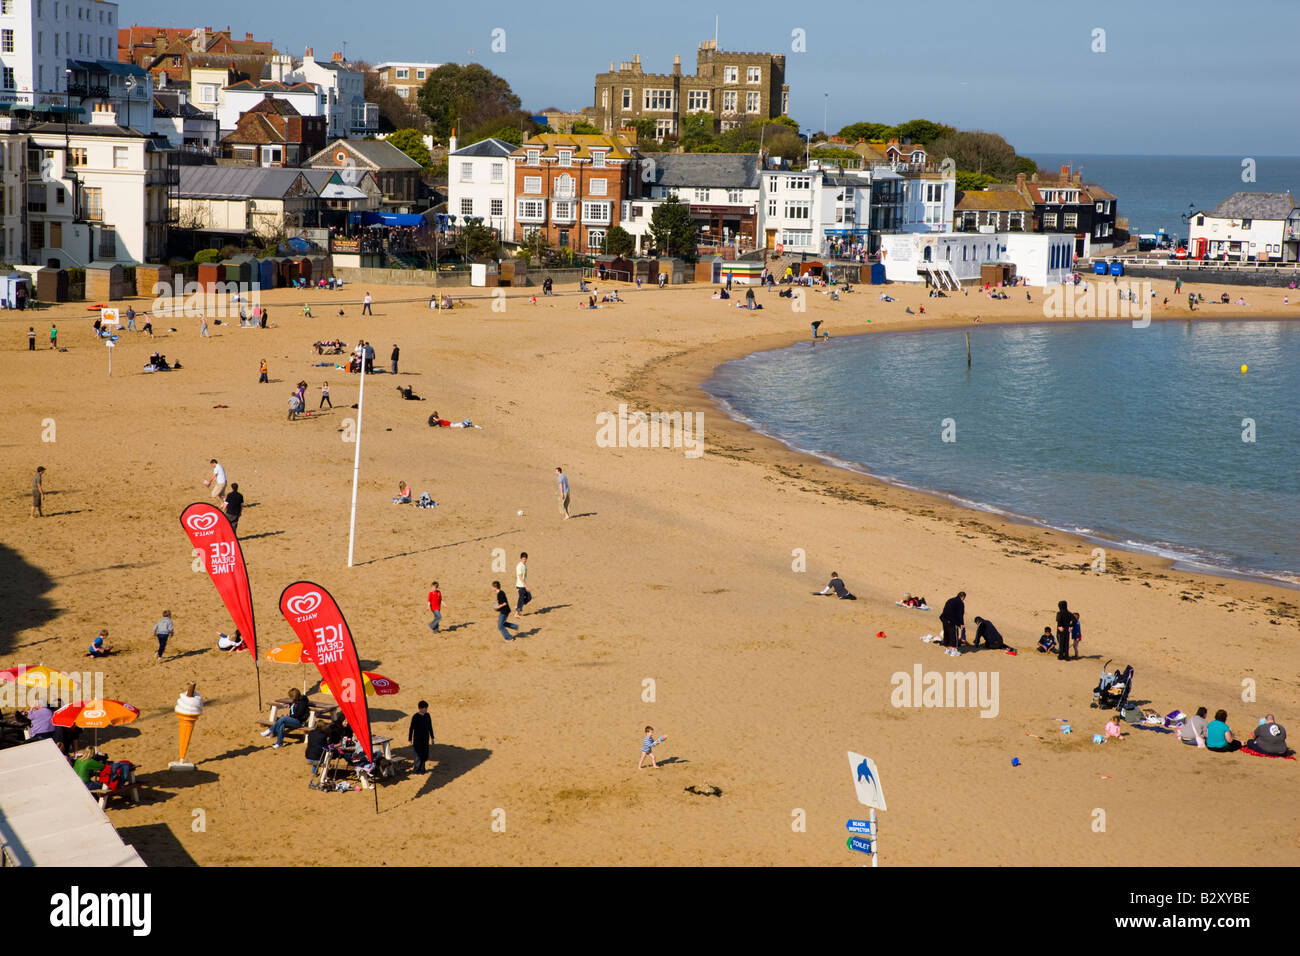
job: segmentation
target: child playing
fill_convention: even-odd
[[[1118,716],[1113,716],[1105,726],[1103,735],[1104,739],[1123,739],[1122,728]]]
[[[1045,627],[1043,633],[1038,640],[1037,645],[1037,650],[1041,653],[1048,653],[1053,650],[1055,643],[1055,639],[1050,627]]]
[[[653,749],[659,741],[656,741],[653,734],[653,727],[647,725],[645,728],[645,736],[642,743],[641,750],[641,757],[638,766],[638,770],[642,769],[647,755],[651,761],[652,769],[657,769],[657,764],[653,753]]]
[[[88,656],[96,658],[107,656],[111,652],[112,648],[105,645],[105,639],[108,635],[107,629],[103,629],[94,639],[90,648]]]
[[[1073,655],[1074,659],[1079,659],[1079,644],[1081,640],[1081,634],[1080,615],[1075,612],[1071,628],[1070,637],[1073,647]]]

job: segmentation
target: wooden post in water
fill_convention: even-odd
[[[968,370],[971,366],[971,352],[970,335],[967,330],[966,337],[967,360]]]

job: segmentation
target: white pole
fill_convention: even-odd
[[[871,825],[872,837],[872,868],[878,866],[878,830],[876,822],[875,809],[873,806],[869,811],[869,820]]]
[[[361,375],[356,434],[356,447],[354,457],[354,465],[348,557],[348,565],[350,569],[353,565],[357,492],[361,441],[361,433],[364,398],[364,389],[366,361],[364,347],[361,359]]]

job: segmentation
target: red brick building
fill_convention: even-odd
[[[526,141],[510,155],[514,176],[515,209],[513,219],[513,241],[522,242],[535,230],[540,230],[548,244],[584,253],[599,252],[608,230],[622,221],[624,202],[640,196],[639,160],[633,131],[625,131],[619,135],[545,133]]]
[[[271,167],[296,167],[324,148],[327,140],[327,118],[322,116],[302,116],[290,102],[268,95],[262,101],[241,115],[234,131],[220,141],[223,164]]]
[[[168,82],[189,82],[190,57],[209,54],[238,58],[257,57],[267,61],[275,52],[270,42],[257,41],[250,32],[241,40],[233,38],[230,28],[214,31],[211,27],[179,28],[134,25],[118,29],[118,61],[138,65],[150,72],[158,85],[161,76],[166,75]]]

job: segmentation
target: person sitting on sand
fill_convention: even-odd
[[[725,288],[720,288],[712,294],[711,299],[716,300],[726,300],[730,299],[730,295]]]
[[[1055,638],[1052,633],[1050,626],[1044,627],[1044,632],[1039,638],[1037,644],[1037,650],[1041,653],[1049,653],[1053,651],[1055,646]]]
[[[1288,754],[1289,750],[1287,742],[1285,729],[1275,721],[1274,715],[1268,713],[1256,728],[1253,735],[1243,746],[1255,752],[1275,756],[1283,756]]]
[[[397,390],[401,393],[403,399],[409,401],[423,401],[422,398],[414,393],[412,387],[408,386],[396,386]]]
[[[1111,717],[1104,727],[1103,736],[1103,740],[1114,739],[1119,740],[1123,740],[1123,733],[1122,726],[1117,715]]]
[[[247,648],[239,630],[235,629],[233,636],[229,636],[224,633],[218,633],[217,647],[219,651],[226,652],[236,651]]]
[[[391,500],[396,504],[405,504],[410,503],[412,499],[411,490],[408,484],[404,481],[399,483],[399,494]]]
[[[1185,722],[1180,730],[1180,741],[1185,745],[1201,748],[1206,748],[1207,715],[1209,711],[1203,706],[1198,708],[1195,714]]]
[[[94,658],[106,657],[112,652],[112,648],[105,644],[105,639],[108,635],[108,631],[104,629],[96,636],[91,645],[88,655]]]
[[[1220,753],[1237,751],[1241,749],[1241,742],[1235,739],[1227,722],[1227,712],[1220,708],[1215,715],[1215,719],[1208,724],[1206,730],[1206,749]]]
[[[856,596],[849,592],[843,581],[839,576],[837,572],[832,571],[827,586],[821,591],[816,593],[820,595],[829,595],[833,594],[840,599],[847,600],[856,600]]]
[[[473,428],[481,428],[481,426],[475,426],[469,418],[455,423],[440,418],[436,410],[428,419],[429,427]]]
[[[988,649],[998,649],[1003,650],[1007,649],[1002,637],[991,621],[975,616],[973,620],[977,627],[974,639],[973,646],[978,649],[982,640]]]

